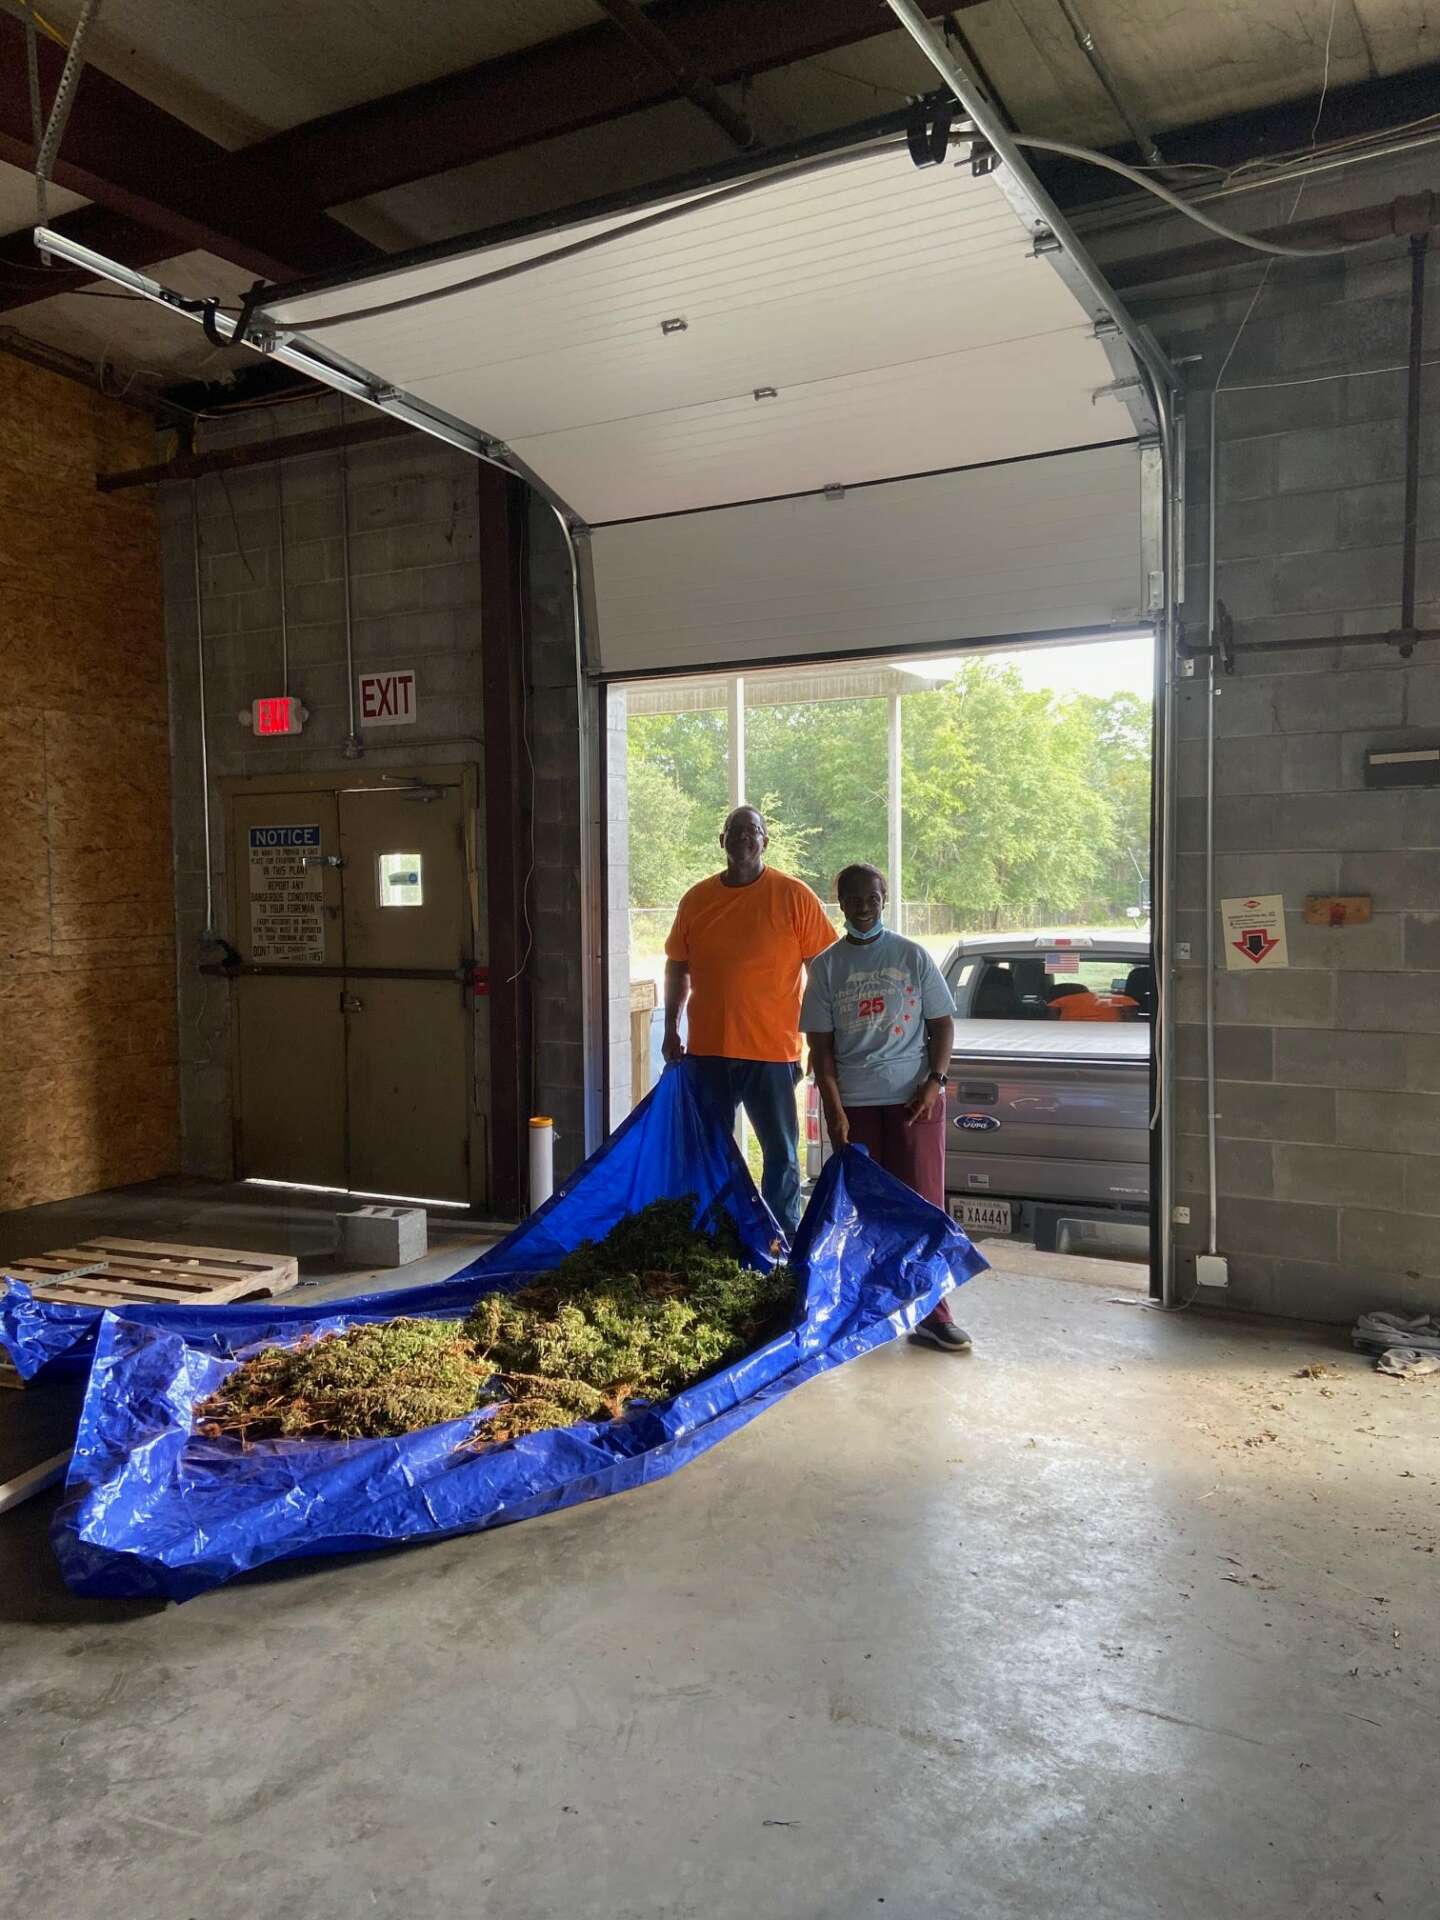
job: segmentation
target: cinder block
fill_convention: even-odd
[[[1313,488],[1316,473],[1324,473],[1339,490],[1402,477],[1404,464],[1404,440],[1389,421],[1345,425],[1340,427],[1283,434],[1279,439],[1275,470],[1275,490],[1307,492]]]
[[[1340,1146],[1358,1147],[1398,1154],[1440,1155],[1440,1094],[1412,1092],[1372,1091],[1342,1088],[1335,1094],[1336,1141]]]
[[[1217,553],[1234,560],[1328,551],[1337,544],[1340,519],[1339,497],[1333,491],[1287,494],[1221,506],[1217,514]],[[1235,614],[1228,592],[1221,592]]]
[[[1231,1295],[1235,1295],[1239,1275],[1265,1304],[1256,1309],[1279,1316],[1350,1327],[1362,1312],[1379,1308],[1418,1309],[1425,1303],[1423,1284],[1407,1278],[1403,1273],[1354,1264],[1248,1255],[1232,1263]]]
[[[1175,758],[1176,795],[1181,799],[1203,795],[1206,785],[1206,748],[1203,739],[1177,739]],[[1246,790],[1232,785],[1227,790],[1234,791]]]
[[[1242,652],[1237,656],[1236,675],[1239,679],[1278,678],[1333,673],[1345,664],[1335,644],[1296,645],[1330,629],[1335,623],[1308,612],[1273,615],[1244,623],[1237,636],[1247,647],[1256,642],[1286,641],[1286,647],[1264,652]]]
[[[1221,898],[1232,898],[1257,893],[1282,893],[1289,903],[1300,904],[1306,894],[1336,892],[1342,863],[1340,854],[1317,850],[1306,852],[1220,854],[1216,860],[1216,895]],[[1187,893],[1187,905],[1193,897]],[[1361,886],[1352,891],[1365,891]]]
[[[1433,1157],[1426,1156],[1408,1156],[1405,1160],[1404,1207],[1407,1212],[1440,1217],[1440,1171]]]
[[[1340,508],[1339,545],[1382,546],[1393,544],[1403,532],[1403,484],[1388,482],[1372,486],[1350,489],[1338,496]],[[1440,523],[1440,480],[1422,480],[1419,508],[1419,524],[1422,528]]]
[[[1290,1077],[1274,1072],[1277,1043],[1287,1036],[1261,1026],[1216,1026],[1216,1057],[1217,1075],[1227,1081],[1263,1082]],[[1177,1074],[1185,1080],[1203,1080],[1206,1074],[1205,1030],[1203,1026],[1184,1026],[1175,1028]]]
[[[1223,1251],[1235,1254],[1277,1255],[1300,1260],[1334,1260],[1338,1257],[1339,1217],[1334,1206],[1239,1197],[1222,1193],[1218,1213],[1219,1236]]]
[[[1276,562],[1274,574],[1274,603],[1277,608],[1313,611],[1320,616],[1349,609],[1368,609],[1385,603],[1397,593],[1400,577],[1400,546],[1338,548],[1329,552],[1291,557]],[[1323,617],[1316,622],[1324,627]]]
[[[1440,970],[1440,911],[1426,913],[1414,913],[1404,916],[1404,960],[1406,967],[1412,970]]]
[[[1341,1027],[1347,1030],[1426,1034],[1440,1034],[1440,973],[1374,973],[1358,972],[1337,976],[1336,1020]],[[1324,978],[1318,975],[1297,975],[1296,978]]]
[[[1278,1144],[1274,1149],[1275,1197],[1340,1205],[1348,1204],[1403,1210],[1405,1206],[1405,1159],[1399,1155],[1325,1146]]]
[[[1277,837],[1273,823],[1275,802],[1271,798],[1254,795],[1237,796],[1217,793],[1212,812],[1213,843],[1218,852],[1231,852],[1286,843]],[[1186,798],[1178,801],[1176,809],[1176,847],[1181,853],[1203,849],[1205,843],[1206,811],[1204,798]],[[1272,763],[1279,759],[1272,746],[1268,756]],[[1255,755],[1257,764],[1263,763],[1265,755]]]
[[[1393,791],[1361,791],[1341,794],[1284,795],[1275,802],[1272,818],[1273,844],[1283,848],[1351,851],[1394,848],[1402,845],[1407,795]]]
[[[1406,357],[1409,325],[1408,302],[1396,296],[1360,298],[1351,287],[1341,309],[1309,306],[1284,317],[1283,332],[1288,365],[1298,368],[1381,364]]]
[[[1440,666],[1419,664],[1412,664],[1405,670],[1404,679],[1406,689],[1404,719],[1408,726],[1429,729],[1440,729]]]
[[[1335,994],[1335,976],[1319,971],[1286,970],[1249,974],[1226,972],[1216,980],[1217,1016],[1221,1023],[1312,1027],[1329,1025],[1333,1017]],[[1355,975],[1346,979],[1392,980],[1397,976]]]
[[[1340,736],[1333,733],[1289,735],[1283,739],[1281,757],[1281,784],[1284,791],[1291,793],[1330,793],[1339,789],[1341,759]]]
[[[1251,559],[1222,559],[1217,566],[1217,593],[1235,621],[1245,623],[1266,616],[1286,604],[1277,598],[1277,563],[1268,557]],[[1219,551],[1224,554],[1225,548],[1219,545]]]
[[[1440,1277],[1440,1239],[1432,1218],[1360,1207],[1344,1207],[1340,1214],[1340,1258],[1376,1267],[1401,1269],[1411,1277],[1434,1281]]]
[[[1234,679],[1216,688],[1216,737],[1232,738],[1272,733],[1275,727],[1275,702],[1271,681]],[[1198,679],[1183,685],[1176,704],[1177,731],[1182,738],[1200,738],[1206,733],[1209,698],[1205,682]]]
[[[1354,1089],[1393,1089],[1406,1085],[1406,1042],[1399,1034],[1349,1033],[1325,1029],[1287,1028],[1274,1033],[1274,1076],[1277,1082]]]
[[[287,463],[285,522],[287,547],[296,548],[313,541],[335,540],[338,545],[343,534],[344,521],[338,486],[333,486],[321,497],[298,500],[294,498],[293,467]],[[341,570],[338,564],[334,569],[337,574]]]
[[[1434,854],[1403,851],[1376,851],[1346,854],[1339,861],[1338,891],[1349,893],[1370,893],[1376,910],[1427,909],[1436,905],[1440,876]],[[1308,890],[1327,891],[1332,889],[1321,887]]]
[[[1277,439],[1273,438],[1227,438],[1221,440],[1218,457],[1218,498],[1227,503],[1254,499],[1275,492],[1278,469]]]
[[[1440,848],[1440,788],[1406,793],[1403,814],[1402,841],[1407,847]],[[1436,861],[1436,880],[1433,898],[1440,905],[1440,861]]]
[[[1399,972],[1405,965],[1405,929],[1401,914],[1381,914],[1357,927],[1308,927],[1302,908],[1293,908],[1283,917],[1292,968],[1330,968],[1336,972]]]
[[[1217,1088],[1217,1132],[1229,1139],[1324,1143],[1335,1139],[1335,1102],[1329,1089],[1257,1083],[1221,1082]]]
[[[478,561],[458,560],[448,564],[422,568],[418,576],[422,585],[422,604],[428,608],[455,608],[478,605],[481,594],[480,571]]]
[[[1280,763],[1284,743],[1276,741],[1273,736],[1216,739],[1215,784],[1217,795],[1235,796],[1276,793],[1281,788]],[[1203,770],[1199,790],[1203,794]]]
[[[1275,1192],[1272,1156],[1274,1151],[1268,1143],[1217,1139],[1216,1166],[1218,1192],[1241,1197],[1273,1197]],[[1176,1182],[1179,1189],[1208,1191],[1208,1143],[1205,1135],[1183,1134],[1176,1138]]]
[[[1321,677],[1289,677],[1277,683],[1274,692],[1276,722],[1281,731],[1311,733],[1346,730],[1369,725],[1380,727],[1400,725],[1403,717],[1404,689],[1402,676],[1393,673],[1345,672]]]
[[[423,1257],[427,1250],[427,1216],[424,1208],[378,1205],[368,1205],[357,1210],[338,1214],[337,1221],[340,1232],[340,1255],[345,1264],[357,1267],[398,1267]]]
[[[357,620],[371,620],[395,613],[421,610],[424,605],[424,573],[418,569],[405,572],[374,572],[356,576],[352,583],[352,609]]]

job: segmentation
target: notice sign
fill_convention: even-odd
[[[1223,899],[1220,904],[1223,939],[1227,969],[1241,971],[1288,966],[1283,895],[1266,895],[1235,899]]]
[[[323,900],[324,869],[318,864],[307,865],[307,856],[316,857],[321,853],[321,830],[318,824],[249,827],[249,883],[252,962],[323,964],[326,957]]]
[[[358,677],[359,717],[363,727],[416,723],[416,677],[414,671],[393,671],[389,672],[363,674]]]

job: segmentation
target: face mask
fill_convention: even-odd
[[[846,917],[844,923],[847,935],[854,940],[864,943],[868,943],[878,938],[886,929],[882,915],[873,926],[863,931],[857,927]]]

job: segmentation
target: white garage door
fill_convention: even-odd
[[[745,182],[276,300],[265,310],[278,327],[506,448],[591,535],[594,593],[591,670],[615,674],[1132,624],[1140,611],[1139,465],[1131,424],[1089,316],[1042,254],[990,174],[976,177],[965,162],[917,170],[899,138]]]

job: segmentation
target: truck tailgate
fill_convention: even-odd
[[[981,1020],[957,1023],[947,1114],[947,1189],[951,1194],[1085,1202],[1095,1205],[1143,1206],[1148,1201],[1150,1028],[1142,1023],[1070,1023]]]

